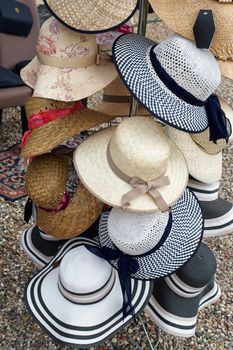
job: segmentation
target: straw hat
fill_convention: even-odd
[[[91,135],[78,147],[74,153],[74,164],[78,174],[82,182],[94,195],[105,203],[115,207],[123,207],[132,211],[151,212],[161,210],[167,211],[170,205],[174,203],[182,194],[185,189],[188,180],[187,167],[184,158],[178,149],[166,136],[163,131],[163,127],[149,118],[141,117],[135,117],[126,119],[116,127],[107,128]]]
[[[131,95],[129,91],[125,86],[119,76],[104,89],[103,96],[103,101],[93,108],[95,110],[102,113],[106,113],[113,116],[129,116],[130,111],[130,107],[132,99]],[[137,115],[142,116],[151,114],[145,109],[140,105],[138,106]]]
[[[192,0],[179,0],[175,1],[167,0],[150,0],[150,3],[155,13],[173,30],[186,38],[194,40],[193,29],[196,19],[201,9],[208,9],[213,11],[216,30],[211,46],[213,54],[220,60],[224,60],[233,59],[233,33],[232,29],[233,25],[233,3],[226,1],[210,0],[196,0],[195,2]]]
[[[42,98],[38,98],[32,97],[27,101],[25,106],[30,132],[25,135],[29,135],[26,140],[22,143],[21,156],[27,158],[49,152],[56,147],[71,137],[80,132],[97,126],[102,123],[110,122],[114,117],[85,108],[81,101],[71,102],[65,102]],[[40,119],[40,124],[38,123],[38,119]]]
[[[62,246],[56,255],[47,266],[38,273],[30,280],[25,289],[25,301],[28,310],[38,324],[56,341],[69,347],[82,348],[89,348],[99,344],[110,338],[117,332],[133,320],[133,315],[128,315],[124,319],[122,309],[122,292],[118,272],[105,260],[91,253],[84,245],[98,247],[97,242],[90,239],[78,237],[69,241]],[[136,316],[144,309],[151,295],[152,290],[152,286],[151,282],[131,279],[132,303]]]
[[[222,176],[222,153],[221,151],[215,154],[209,154],[192,139],[191,134],[178,130],[169,126],[165,126],[169,137],[176,145],[182,153],[187,163],[188,167],[189,174],[199,181],[206,183],[212,183],[220,180]]]
[[[204,244],[202,243],[192,259],[175,273],[164,279],[161,279],[154,282],[154,288],[152,296],[145,310],[153,322],[164,331],[170,334],[182,337],[190,337],[195,335],[196,325],[198,317],[198,312],[207,306],[217,301],[221,295],[221,290],[219,286],[214,280],[214,276],[216,272],[216,259],[212,251]]]
[[[77,179],[72,165],[70,159],[64,156],[50,154],[46,154],[38,157],[29,165],[25,180],[25,190],[34,203],[37,207],[36,223],[38,227],[48,234],[60,239],[67,239],[81,234],[91,226],[100,214],[102,210],[103,204],[91,194],[88,191]]]
[[[163,213],[159,212],[153,213],[136,213],[125,211],[120,208],[113,208],[110,213],[102,213],[99,226],[99,238],[100,244],[103,249],[108,249],[109,259],[110,263],[121,272],[123,262],[120,257],[127,258],[127,266],[133,266],[135,262],[136,268],[130,271],[130,276],[137,279],[155,279],[164,277],[174,272],[178,269],[190,259],[196,251],[202,239],[204,222],[200,206],[195,196],[187,189],[172,207],[170,212]]]
[[[107,58],[100,54],[96,41],[95,35],[80,34],[70,30],[57,21],[52,17],[45,21],[41,28],[37,46],[37,55],[26,67],[21,70],[21,77],[25,83],[31,87],[34,91],[33,96],[38,97],[50,98],[55,100],[68,101],[77,101],[93,94],[107,86],[117,75],[113,63]]]
[[[209,50],[203,50],[197,49],[194,43],[178,35],[173,35],[168,37],[157,45],[155,42],[136,34],[127,34],[119,37],[115,42],[113,46],[113,59],[119,74],[124,83],[137,100],[154,116],[167,124],[184,131],[191,133],[197,133],[205,130],[208,126],[209,115],[208,110],[205,106],[212,101],[213,93],[219,85],[221,80],[221,76],[219,67],[214,57]]]
[[[137,8],[138,0],[121,0],[120,2],[115,0],[111,1],[101,0],[44,0],[44,2],[50,11],[58,20],[71,29],[79,32],[88,33],[97,33],[109,31],[128,21],[134,14]]]
[[[210,184],[206,184],[198,181],[192,178],[193,179],[189,179],[188,185],[190,189],[194,192],[198,199],[200,205],[202,209],[204,220],[204,237],[210,237],[226,235],[226,234],[233,233],[233,203],[230,202],[220,197],[219,196],[219,191],[220,183],[218,182]]]
[[[220,67],[221,73],[223,76],[228,78],[232,80],[233,80],[233,57],[232,60],[224,61],[218,60],[218,63]]]

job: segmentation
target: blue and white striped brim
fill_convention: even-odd
[[[208,126],[208,122],[206,112],[204,107],[196,106],[187,103],[179,98],[167,88],[157,75],[150,61],[150,53],[151,49],[156,43],[148,39],[136,34],[126,34],[117,38],[113,46],[113,59],[116,67],[121,78],[134,97],[154,116],[169,125],[178,129],[191,133],[197,133],[205,130]]]
[[[173,273],[187,262],[194,254],[198,248],[202,238],[203,232],[203,218],[200,206],[194,194],[189,190],[187,188],[180,198],[171,208],[172,223],[171,230],[161,246],[156,250],[154,250],[142,255],[133,256],[137,261],[139,265],[139,270],[135,273],[130,276],[137,279],[155,279],[168,276]],[[107,212],[102,214],[99,227],[99,235],[100,245],[103,247],[108,247],[114,250],[116,247],[110,237],[108,231],[108,222],[109,212]],[[117,260],[112,260],[111,263],[117,269]]]

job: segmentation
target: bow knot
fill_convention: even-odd
[[[169,211],[169,207],[165,201],[162,197],[160,193],[157,189],[160,187],[168,186],[170,183],[169,177],[167,176],[162,176],[158,178],[147,182],[137,177],[133,177],[129,182],[133,189],[122,196],[122,205],[124,209],[130,206],[131,205],[131,201],[135,199],[144,194],[148,193],[154,200],[159,209],[163,212]]]

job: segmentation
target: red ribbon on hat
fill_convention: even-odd
[[[122,33],[133,33],[133,26],[126,24],[123,25],[115,29],[115,31]]]
[[[21,145],[21,147],[25,145],[27,141],[28,138],[33,130],[46,124],[52,121],[62,118],[71,114],[77,111],[84,109],[85,107],[82,102],[83,101],[77,101],[72,107],[60,109],[55,109],[43,111],[33,114],[29,117],[28,124],[28,126],[29,130],[25,132],[22,138]]]

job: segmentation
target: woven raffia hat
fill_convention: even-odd
[[[216,58],[224,61],[229,60],[233,60],[233,33],[232,29],[233,25],[233,1],[207,0],[198,0],[194,2],[191,0],[180,0],[176,1],[164,0],[150,0],[150,4],[157,15],[173,30],[186,38],[194,40],[193,29],[195,22],[200,10],[212,10],[215,22],[216,31],[211,45],[212,51]]]
[[[102,214],[99,227],[99,237],[101,248],[108,248],[109,258],[110,263],[120,271],[122,267],[121,258],[125,260],[127,256],[130,276],[137,279],[155,279],[167,276],[178,269],[191,258],[197,249],[202,238],[203,230],[203,219],[201,209],[197,200],[190,190],[186,190],[181,197],[171,208],[170,212],[162,213],[132,213],[119,208],[113,208],[110,213],[107,212]],[[133,270],[129,269],[132,265]],[[111,252],[115,252],[115,256]]]
[[[129,91],[125,86],[121,80],[119,75],[115,80],[106,87],[103,92],[103,98],[102,102],[97,105],[94,109],[95,110],[102,113],[106,113],[113,116],[129,116],[132,97]],[[139,104],[138,109],[136,114],[140,116],[149,115],[150,113],[141,106]]]
[[[102,0],[44,0],[44,2],[52,13],[58,20],[71,29],[79,32],[88,33],[98,33],[112,30],[113,29],[128,21],[134,14],[137,8],[138,0],[123,0],[119,1],[113,0],[110,1]]]
[[[118,272],[106,261],[88,251],[84,245],[98,247],[97,241],[79,237],[71,240],[64,244],[56,255],[47,266],[38,273],[30,280],[25,289],[25,301],[28,310],[38,324],[54,339],[60,343],[69,347],[73,346],[76,348],[89,348],[99,344],[112,337],[114,334],[133,320],[133,315],[128,315],[124,319],[122,309],[122,292]],[[131,285],[132,303],[136,316],[144,309],[151,295],[152,287],[151,283],[147,281],[139,281],[131,279]]]
[[[80,235],[91,226],[100,214],[102,210],[103,204],[86,189],[77,178],[76,173],[73,168],[72,162],[68,157],[49,154],[39,156],[32,161],[27,170],[25,181],[25,190],[27,194],[32,200],[36,206],[37,211],[36,220],[37,226],[48,234],[60,239],[66,239]]]
[[[221,295],[221,291],[219,286],[214,280],[214,276],[216,272],[216,259],[212,251],[206,245],[202,243],[196,253],[189,262],[182,267],[175,273],[166,278],[155,281],[153,293],[151,298],[145,310],[148,314],[153,322],[164,331],[170,334],[183,337],[190,337],[195,335],[196,325],[199,311],[205,307],[217,301]]]
[[[136,117],[126,119],[116,127],[107,128],[96,133],[87,138],[75,151],[73,161],[79,177],[88,190],[105,203],[115,207],[122,207],[132,211],[151,212],[160,210],[165,211],[169,210],[169,206],[175,202],[182,194],[187,184],[188,176],[186,163],[181,153],[178,149],[168,138],[164,133],[163,127],[150,118],[140,117]]]
[[[215,154],[210,154],[205,151],[199,144],[195,142],[190,134],[184,132],[171,127],[167,125],[166,129],[169,137],[176,145],[182,153],[187,163],[188,167],[189,174],[198,180],[205,183],[212,183],[220,180],[222,176],[222,147],[220,147],[220,151]]]
[[[81,101],[71,102],[65,102],[42,98],[31,97],[26,103],[25,107],[28,120],[29,129],[22,141],[21,156],[24,157],[30,157],[35,156],[49,152],[60,144],[81,131],[84,131],[97,126],[102,123],[110,122],[114,117],[85,108]]]
[[[80,34],[72,31],[61,24],[55,18],[51,17],[42,25],[39,36],[37,47],[37,55],[26,67],[21,70],[21,79],[34,90],[33,97],[41,97],[64,101],[76,101],[87,97],[102,89],[115,79],[117,75],[114,66],[110,60],[102,55],[98,48],[95,35],[90,35]]]
[[[119,37],[115,42],[113,48],[113,58],[119,74],[126,86],[140,103],[153,115],[167,124],[187,132],[194,133],[200,132],[204,130],[208,127],[209,114],[209,104],[212,104],[213,93],[220,83],[221,79],[220,69],[213,55],[207,50],[203,50],[197,49],[194,43],[178,35],[173,35],[162,41],[158,44],[137,34],[127,34]]]

